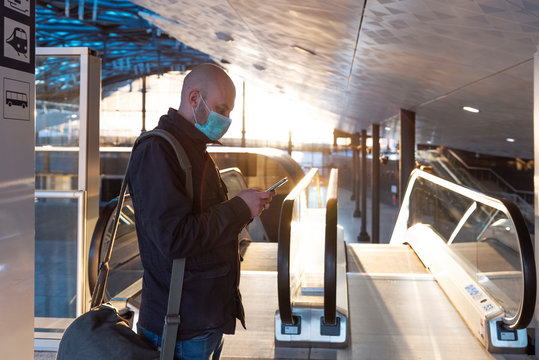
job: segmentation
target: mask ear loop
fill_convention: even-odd
[[[194,115],[195,124],[198,124],[198,121],[197,121],[195,112],[193,107],[192,106],[193,117]],[[199,93],[200,97],[204,103],[204,104],[208,110],[209,110],[209,109],[206,104],[201,94],[200,95],[200,91]]]
[[[208,111],[208,112],[212,112],[211,111],[207,105],[203,97],[201,95],[202,102],[203,102],[205,106]]]
[[[196,118],[196,115],[194,111],[194,109],[192,106],[193,117],[194,115],[195,124],[198,124],[198,122]]]

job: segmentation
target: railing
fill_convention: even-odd
[[[490,168],[474,167],[468,165],[453,151],[445,148],[442,152],[424,151],[417,153],[423,153],[425,157],[438,171],[434,171],[436,175],[441,176],[462,185],[471,187],[477,191],[490,195],[497,198],[506,198],[512,201],[518,206],[525,218],[529,233],[534,233],[534,210],[530,203],[533,203],[533,192],[529,191],[517,190],[510,184]],[[494,191],[487,188],[479,179],[492,181],[496,185],[503,191]],[[477,177],[472,176],[473,172]],[[444,165],[445,161],[449,165]],[[439,170],[443,174],[438,174]]]
[[[278,297],[281,321],[285,324],[294,325],[298,321],[293,319],[292,310],[291,296],[300,286],[299,279],[300,273],[291,272],[290,267],[291,257],[297,254],[293,254],[294,248],[292,243],[293,239],[293,222],[297,225],[301,222],[303,214],[303,210],[309,206],[304,202],[308,201],[308,189],[314,183],[318,182],[318,170],[313,167],[308,173],[289,194],[283,201],[279,225],[278,256]],[[291,292],[291,284],[296,290]],[[291,281],[291,277],[295,278],[296,282]]]
[[[338,169],[332,169],[330,175],[327,193],[325,224],[325,251],[324,274],[324,322],[327,324],[336,325],[337,287],[337,233],[338,205],[337,201],[338,191]]]
[[[128,287],[142,277],[143,271],[139,256],[139,252],[135,229],[135,221],[133,204],[130,196],[126,195],[121,213],[117,231],[117,236],[109,264],[109,277],[105,291],[105,301],[109,300]],[[88,269],[88,278],[90,291],[92,292],[98,280],[98,273],[101,262],[105,257],[111,239],[112,229],[112,224],[117,205],[117,199],[115,199],[104,206],[93,233],[89,252]],[[125,267],[127,271],[123,271]]]
[[[279,309],[276,314],[275,333],[277,344],[287,346],[294,343],[298,345],[315,344],[319,346],[340,347],[346,346],[348,337],[347,332],[348,305],[346,279],[345,249],[343,231],[337,224],[337,193],[338,173],[336,169],[331,170],[326,201],[322,200],[317,168],[310,171],[287,196],[283,203],[279,228],[278,263],[278,295]]]
[[[450,299],[457,307],[474,334],[485,334],[484,339],[494,339],[487,335],[484,328],[477,329],[478,324],[502,321],[506,329],[525,329],[532,319],[536,300],[536,279],[534,253],[530,237],[524,219],[517,206],[507,200],[498,200],[468,188],[450,182],[416,169],[411,175],[402,207],[390,243],[409,243],[426,267],[430,269]]]
[[[487,179],[495,183],[506,193],[514,194],[522,198],[524,203],[528,204],[533,203],[534,192],[515,189],[515,188],[498,174],[490,168],[469,166],[460,156],[450,149],[445,149],[444,151],[448,160],[454,165],[464,167],[466,170],[471,171],[478,173],[484,174],[483,178],[486,176]]]

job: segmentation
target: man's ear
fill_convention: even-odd
[[[190,106],[194,109],[195,109],[198,107],[200,100],[201,95],[199,90],[195,89],[193,89],[189,91],[188,96],[188,101]]]

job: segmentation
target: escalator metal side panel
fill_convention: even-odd
[[[412,247],[422,262],[431,272],[442,290],[466,323],[473,334],[483,345],[487,349],[496,352],[526,352],[527,339],[525,330],[517,331],[513,340],[503,339],[504,335],[508,335],[510,331],[501,330],[503,334],[497,333],[493,336],[493,325],[496,330],[496,323],[505,313],[503,307],[488,293],[480,285],[477,278],[471,276],[470,271],[466,271],[466,265],[440,237],[430,226],[416,224],[407,231],[404,241]]]

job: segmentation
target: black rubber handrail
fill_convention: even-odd
[[[98,219],[92,235],[89,251],[88,264],[88,279],[90,292],[92,292],[98,279],[99,265],[101,261],[101,254],[104,236],[108,225],[115,212],[119,198],[115,198],[110,200],[102,210]],[[132,201],[130,195],[125,196],[124,205]]]
[[[278,298],[281,321],[284,324],[291,325],[295,324],[292,313],[290,286],[290,237],[291,227],[294,205],[297,197],[308,188],[316,174],[318,173],[318,169],[312,168],[283,201],[279,223],[278,240],[278,272],[277,276],[278,284]]]
[[[504,319],[508,327],[514,329],[525,329],[529,324],[533,318],[536,300],[536,269],[534,257],[534,250],[526,223],[520,209],[511,201],[504,199],[500,199],[508,211],[510,216],[513,221],[519,242],[522,269],[523,283],[523,294],[519,312],[512,318]]]
[[[324,288],[324,321],[326,325],[336,325],[336,298],[337,276],[337,238],[338,194],[338,169],[331,169],[330,177],[328,185],[326,208],[325,227]]]

